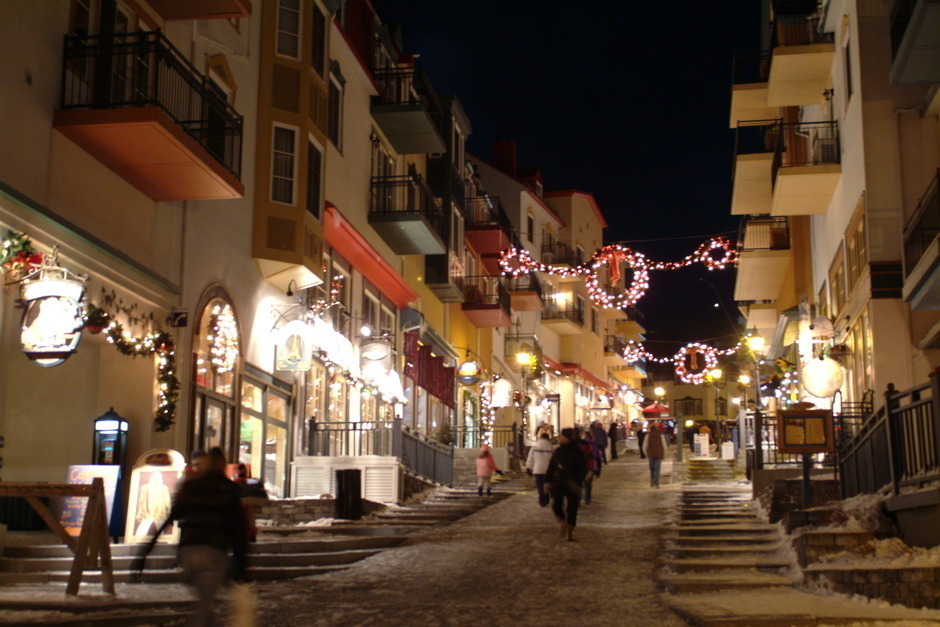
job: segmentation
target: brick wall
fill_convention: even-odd
[[[768,510],[770,522],[775,523],[783,519],[788,512],[800,509],[804,509],[802,489],[802,479],[785,479],[774,482]],[[840,499],[840,487],[838,482],[833,480],[812,479],[811,484],[811,500],[808,507],[818,507]]]
[[[819,561],[822,556],[830,555],[853,549],[872,540],[873,536],[866,532],[821,532],[811,531],[791,538],[792,545],[796,551],[799,563],[804,567]]]

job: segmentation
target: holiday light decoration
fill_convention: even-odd
[[[480,419],[481,423],[481,432],[482,442],[492,447],[492,441],[493,429],[495,422],[495,409],[492,405],[492,383],[489,381],[485,381],[481,384],[480,407],[481,415]]]
[[[709,372],[716,367],[718,357],[734,355],[743,345],[739,341],[735,346],[727,349],[718,349],[701,342],[689,343],[671,357],[658,357],[647,351],[643,344],[629,339],[623,353],[624,359],[629,363],[633,363],[643,360],[659,364],[673,363],[677,374],[684,383],[699,384],[703,383]],[[686,360],[690,362],[686,367]]]
[[[218,373],[231,372],[237,361],[239,354],[239,335],[234,312],[229,304],[218,304],[213,307],[209,324],[210,333],[206,336],[210,346],[209,350],[211,362]]]
[[[110,318],[109,314],[96,307],[92,310],[96,321],[106,321],[107,325],[104,331],[107,339],[120,353],[135,358],[139,356],[156,355],[158,359],[157,390],[158,404],[154,420],[158,432],[168,431],[174,424],[179,394],[180,384],[175,371],[175,343],[167,332],[159,331],[150,333],[140,338],[135,337],[118,322]],[[86,314],[86,324],[88,319]]]
[[[723,237],[714,237],[701,244],[694,252],[677,262],[651,262],[643,254],[618,244],[606,246],[596,251],[589,261],[573,267],[554,266],[534,260],[528,251],[514,247],[502,252],[498,260],[503,275],[513,278],[532,272],[538,272],[570,278],[584,277],[590,298],[601,308],[626,308],[636,303],[645,293],[649,286],[648,273],[652,270],[677,270],[700,262],[710,271],[723,269],[737,262],[738,255],[733,242]],[[608,282],[614,284],[621,279],[620,263],[631,269],[633,276],[629,284],[621,294],[612,294],[601,286],[598,269],[606,267]],[[724,251],[720,258],[714,258],[713,253],[718,250]]]

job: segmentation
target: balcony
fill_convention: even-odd
[[[243,123],[242,118],[181,53],[158,31],[119,34],[110,36],[69,36],[65,38],[61,110],[54,112],[53,127],[154,201],[198,200],[240,198],[245,194],[240,175]]]
[[[465,278],[464,302],[462,306],[463,311],[472,324],[479,328],[509,327],[511,323],[510,314],[510,306],[511,298],[504,282],[500,277],[490,276],[475,276]]]
[[[835,54],[834,34],[822,32],[818,29],[819,18],[812,14],[797,13],[777,16],[771,26],[772,58],[768,80],[768,94],[767,105],[771,107],[798,106],[820,104],[828,84],[830,72]]]
[[[548,265],[565,268],[572,268],[577,266],[586,261],[573,250],[566,243],[559,241],[550,241],[543,243],[540,260]],[[551,275],[556,281],[561,282],[583,280],[582,276],[573,276],[569,277],[560,275]]]
[[[428,255],[425,259],[425,283],[441,302],[460,302],[464,299],[465,283],[465,269],[460,257],[452,250],[443,255]]]
[[[734,298],[738,301],[768,300],[777,298],[782,287],[790,260],[790,241],[788,217],[746,217],[742,219],[738,240],[739,259]]]
[[[772,169],[779,119],[741,121],[737,126],[735,138],[735,157],[731,211],[731,215],[757,215],[770,213],[773,196]]]
[[[770,64],[770,54],[765,53],[752,55],[739,55],[734,58],[731,101],[730,128],[736,128],[742,122],[757,120],[766,120],[776,118],[778,114],[776,108],[768,105],[768,80]]]
[[[777,124],[772,170],[773,192],[770,215],[777,216],[825,214],[841,177],[841,154],[837,121],[825,122],[809,122]]]
[[[166,21],[186,20],[221,19],[246,18],[252,15],[252,4],[247,0],[147,0],[151,7]]]
[[[622,311],[626,315],[626,319],[615,320],[613,327],[616,334],[625,336],[629,339],[636,339],[641,340],[646,331],[645,326],[645,318],[641,311],[634,307],[629,307]]]
[[[484,266],[490,274],[499,274],[501,270],[498,261],[501,252],[508,249],[512,246],[512,226],[502,207],[498,197],[494,196],[473,196],[465,199],[465,238],[477,253],[479,253]]]
[[[780,316],[778,313],[777,306],[774,300],[757,300],[755,301],[743,301],[739,303],[739,310],[746,320],[745,327],[749,329],[755,329],[757,335],[767,338],[774,338]]]
[[[624,352],[627,346],[627,344],[623,337],[616,335],[606,335],[604,345],[604,355],[605,365],[613,367],[629,365],[624,356]]]
[[[911,308],[915,310],[940,310],[940,241],[938,237],[940,233],[940,169],[934,177],[904,230],[904,265],[905,277],[903,291],[903,298],[911,303]]]
[[[890,81],[895,84],[923,84],[940,83],[940,65],[937,61],[938,50],[940,41],[940,0],[896,0],[891,17],[891,39],[893,55],[893,63],[890,73]]]
[[[443,214],[440,203],[420,175],[413,172],[407,175],[373,177],[371,185],[371,205],[368,221],[373,228],[397,254],[443,255],[447,250],[441,235]]]
[[[542,315],[542,325],[559,335],[574,335],[582,333],[584,329],[584,310],[567,303],[558,303],[549,297],[543,300]]]
[[[540,282],[536,274],[532,273],[528,273],[515,278],[508,279],[508,287],[511,298],[511,307],[513,311],[539,311],[542,307],[543,290]]]
[[[610,376],[620,383],[636,388],[641,387],[643,379],[647,378],[646,360],[640,360],[632,364],[621,366],[608,366]]]
[[[374,71],[374,77],[380,91],[379,95],[372,98],[371,114],[398,154],[421,154],[442,153],[446,152],[446,145],[437,128],[432,114],[440,108],[432,86],[424,72],[413,67],[406,67]]]

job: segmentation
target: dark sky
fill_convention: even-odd
[[[729,215],[734,134],[728,125],[733,54],[760,51],[760,4],[758,0],[643,2],[613,0],[371,0],[383,22],[401,22],[405,50],[420,54],[418,64],[426,70],[439,94],[457,94],[474,127],[467,149],[488,160],[492,140],[509,135],[518,142],[520,165],[541,167],[546,190],[574,188],[593,193],[609,224],[604,239],[622,242],[656,260],[679,260],[711,235],[737,231],[738,219]],[[651,273],[649,290],[637,306],[645,312],[649,350],[669,356],[683,343],[731,333],[730,317],[738,319],[732,298],[734,271],[710,272],[700,269]],[[681,344],[657,345],[656,340],[680,340]]]

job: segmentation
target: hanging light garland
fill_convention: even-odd
[[[734,355],[741,347],[743,343],[739,342],[734,346],[728,349],[718,349],[702,342],[693,342],[686,345],[671,357],[657,357],[646,350],[642,343],[629,340],[623,352],[624,359],[629,363],[633,363],[643,360],[659,364],[673,363],[676,374],[684,383],[699,384],[703,383],[708,373],[717,366],[718,357]]]
[[[733,242],[723,237],[714,237],[701,244],[694,252],[677,262],[650,262],[643,254],[618,244],[606,246],[596,251],[589,261],[573,267],[553,266],[534,260],[528,251],[514,247],[502,252],[498,260],[503,275],[515,278],[531,272],[538,272],[570,278],[584,277],[589,295],[598,306],[607,309],[612,308],[623,309],[636,303],[645,293],[649,285],[648,275],[650,270],[677,270],[701,262],[709,271],[722,269],[737,262],[738,255]],[[614,283],[622,276],[618,266],[622,263],[631,268],[633,276],[631,282],[621,294],[612,294],[600,285],[598,269],[606,267],[609,282]],[[714,258],[713,253],[718,250],[724,251],[720,258]]]
[[[492,446],[492,438],[495,421],[495,410],[492,406],[492,382],[488,381],[484,381],[481,385],[480,403],[481,438],[483,443]]]
[[[169,333],[162,331],[153,332],[139,338],[135,337],[116,321],[110,318],[109,314],[96,306],[89,304],[85,317],[86,325],[106,324],[104,331],[107,339],[121,354],[133,357],[154,355],[158,357],[157,390],[158,404],[154,419],[157,431],[162,432],[169,430],[174,424],[179,395],[180,384],[175,371],[175,344]]]

